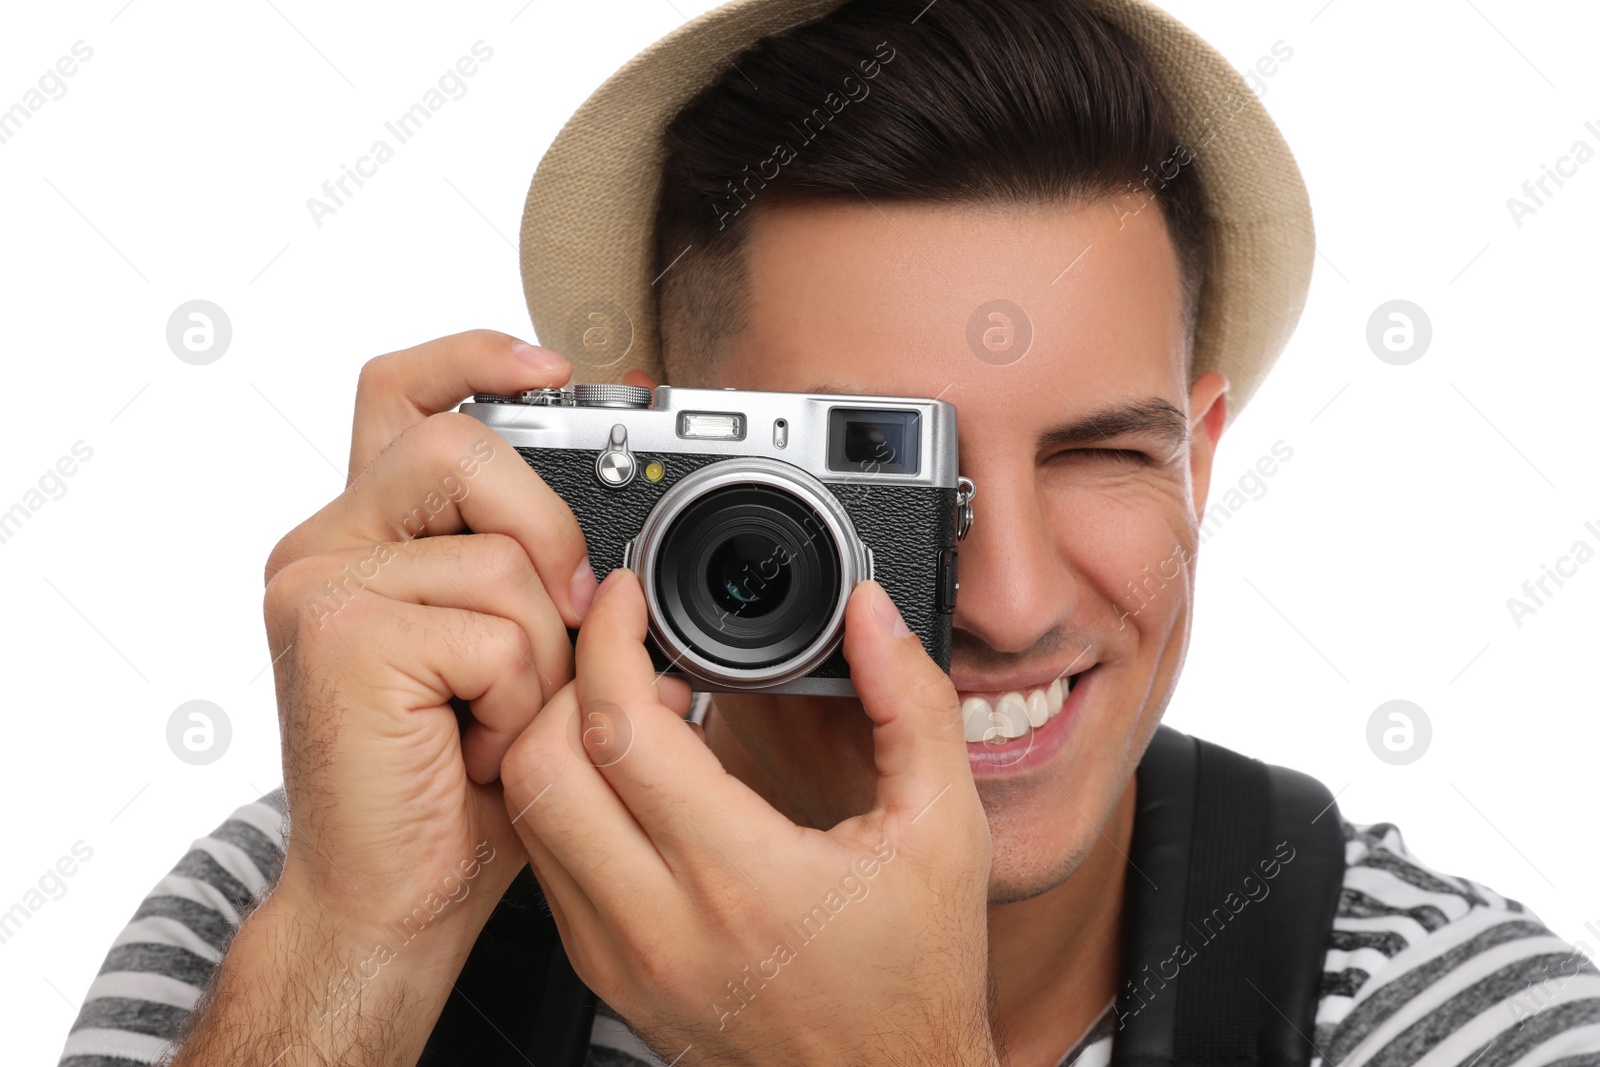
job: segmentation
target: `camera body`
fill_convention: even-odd
[[[639,574],[649,615],[648,648],[657,671],[681,677],[696,691],[754,691],[835,696],[855,695],[841,648],[845,603],[856,582],[871,577],[882,585],[933,659],[947,671],[956,591],[956,544],[971,522],[972,483],[958,475],[955,408],[941,401],[917,398],[582,384],[509,396],[480,394],[460,409],[500,433],[570,507],[583,531],[596,574],[624,565]]]

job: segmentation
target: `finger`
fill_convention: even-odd
[[[654,668],[644,642],[648,622],[642,589],[632,571],[618,567],[606,577],[577,638],[574,687],[580,706],[624,718],[633,738],[626,758],[605,761],[599,769],[675,873],[694,875],[710,864],[725,870],[730,864],[748,880],[731,856],[766,852],[784,831],[797,832],[793,824],[722,767],[712,752],[683,727],[682,715],[656,700]]]
[[[692,704],[693,692],[688,683],[681,678],[664,675],[658,675],[655,681],[659,702],[668,707],[681,718],[687,718]]]
[[[857,584],[847,607],[843,649],[857,694],[874,727],[874,756],[878,774],[877,809],[894,816],[916,820],[949,789],[974,793],[958,699],[949,678],[927,654],[919,638],[910,632],[890,598],[878,583],[868,580]]]
[[[597,930],[603,929],[598,913],[593,904],[577,887],[573,879],[535,835],[519,835],[536,880],[557,928],[557,932],[575,969],[583,977],[584,971],[575,956],[579,946],[587,944]]]
[[[591,900],[561,862],[532,829],[533,821],[526,817],[549,794],[542,785],[530,795],[526,761],[512,754],[518,744],[525,744],[529,731],[525,730],[501,764],[502,797],[513,827],[526,853],[564,945],[569,947],[597,925],[598,914]],[[553,695],[543,709],[559,715],[559,705],[572,703],[569,685]]]
[[[485,533],[422,538],[397,544],[382,542],[317,558],[320,566],[329,575],[313,593],[315,599],[305,608],[318,618],[336,614],[356,596],[366,593],[422,605],[453,608],[497,616],[521,626],[532,647],[532,664],[540,683],[540,701],[546,700],[572,677],[572,643],[560,614],[549,598],[531,560],[518,542],[504,534]]]
[[[385,694],[383,701],[353,701],[348,712],[367,718],[364,728],[397,744],[396,754],[412,753],[418,762],[413,772],[423,779],[437,774],[437,754],[460,748],[462,765],[471,780],[485,786],[498,777],[502,756],[544,703],[528,637],[520,626],[501,617],[453,608],[430,608],[373,594],[352,598],[335,618],[307,609],[321,575],[317,560],[302,560],[286,569],[268,590],[270,616],[295,619],[294,641],[305,655],[311,644],[324,646],[317,659],[334,665],[344,692]],[[473,714],[464,735],[451,702],[454,697],[469,702]],[[329,723],[297,722],[298,729],[327,728]]]
[[[456,695],[472,707],[472,718],[461,738],[461,760],[471,780],[485,786],[498,777],[502,759],[545,702],[528,632],[508,619],[454,608],[427,608],[384,597],[389,610],[425,637],[410,653],[411,670],[433,671],[448,699]],[[448,640],[437,640],[439,632],[448,633]]]
[[[503,438],[469,415],[443,412],[407,429],[374,461],[362,478],[281,540],[268,562],[268,577],[288,560],[386,541],[409,541],[423,536],[472,532],[505,534],[517,541],[532,562],[546,591],[568,627],[576,628],[597,586],[581,528],[569,507]]]
[[[583,982],[594,989],[609,986],[616,981],[615,961],[629,959],[629,952],[620,944],[614,918],[607,919],[579,883],[537,835],[529,833],[522,837],[528,860],[556,926],[564,950],[574,970]],[[608,902],[606,915],[637,914],[639,897]]]
[[[588,668],[576,682],[577,697],[581,704],[601,699],[625,708],[659,705],[658,683],[674,681],[656,671],[644,644],[647,631],[647,621],[642,590],[633,571],[621,567],[611,570],[599,587],[584,629],[580,630],[575,651],[577,666]],[[603,611],[601,605],[606,595],[614,592],[622,594],[606,602]]]
[[[348,479],[353,482],[385,447],[407,428],[433,414],[446,411],[474,393],[512,394],[524,390],[558,386],[570,377],[571,364],[558,353],[492,330],[475,330],[430,341],[416,347],[376,357],[363,366],[358,381]]]
[[[649,839],[585,753],[579,733],[585,728],[572,684],[562,688],[512,746],[501,766],[507,807],[519,836],[542,869],[550,869],[564,899],[581,897],[592,908],[635,907],[640,900],[657,899],[666,888],[667,869]]]
[[[604,938],[606,929],[593,903],[584,893],[570,874],[534,834],[518,832],[518,839],[557,929],[558,935],[575,970],[587,980],[584,957],[596,947],[596,938]],[[507,815],[516,815],[509,807],[509,797],[502,793],[502,798],[507,804]]]

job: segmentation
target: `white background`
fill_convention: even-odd
[[[607,74],[706,5],[685,0],[317,6],[298,0],[100,2],[9,7],[0,36],[0,109],[12,105],[79,39],[94,55],[0,152],[0,335],[4,344],[0,511],[15,503],[80,439],[94,455],[0,552],[6,694],[0,911],[12,906],[80,839],[94,854],[0,951],[14,1063],[54,1057],[108,944],[142,895],[202,832],[279,781],[276,720],[260,616],[261,567],[276,538],[341,489],[355,372],[369,356],[478,325],[529,335],[513,247],[528,178],[557,128]],[[1303,162],[1322,249],[1305,317],[1278,370],[1225,439],[1216,470],[1220,493],[1281,439],[1294,454],[1208,541],[1201,556],[1197,634],[1169,721],[1181,728],[1323,779],[1353,821],[1395,821],[1423,861],[1522,900],[1569,940],[1600,919],[1593,794],[1600,739],[1593,671],[1600,617],[1600,559],[1585,566],[1518,628],[1505,602],[1581,538],[1600,549],[1594,401],[1600,386],[1593,315],[1600,159],[1586,165],[1518,229],[1505,201],[1582,138],[1600,150],[1595,7],[1485,0],[1171,0],[1167,5],[1245,69],[1281,41],[1294,52],[1265,83],[1264,100]],[[319,230],[305,204],[481,38],[495,53],[452,101]],[[182,364],[165,344],[168,315],[195,297],[222,305],[234,325],[231,349],[211,366]],[[1432,348],[1408,367],[1381,363],[1365,344],[1368,315],[1395,297],[1417,302],[1433,321]],[[1432,720],[1433,744],[1417,763],[1390,767],[1368,750],[1365,724],[1379,703],[1414,700]],[[181,702],[217,702],[233,723],[231,748],[209,767],[183,764],[166,747],[166,720]]]

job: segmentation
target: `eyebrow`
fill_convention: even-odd
[[[1133,402],[1109,405],[1090,412],[1071,422],[1047,431],[1040,436],[1038,443],[1040,449],[1109,441],[1126,435],[1150,434],[1170,448],[1176,449],[1188,441],[1191,432],[1186,414],[1163,398],[1147,397]]]

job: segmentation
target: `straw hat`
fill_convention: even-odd
[[[522,218],[520,260],[525,295],[539,341],[573,360],[575,381],[617,382],[628,369],[641,368],[658,381],[663,380],[654,295],[654,213],[664,152],[659,135],[678,110],[755,40],[816,19],[841,6],[842,0],[733,0],[680,26],[634,57],[595,91],[560,130],[533,175]],[[1196,337],[1195,372],[1220,369],[1231,383],[1228,417],[1231,422],[1275,362],[1299,318],[1309,283],[1315,246],[1309,199],[1298,167],[1280,132],[1241,75],[1206,41],[1148,0],[1077,0],[1084,8],[1121,27],[1142,49],[1171,104],[1203,182],[1211,248]]]

